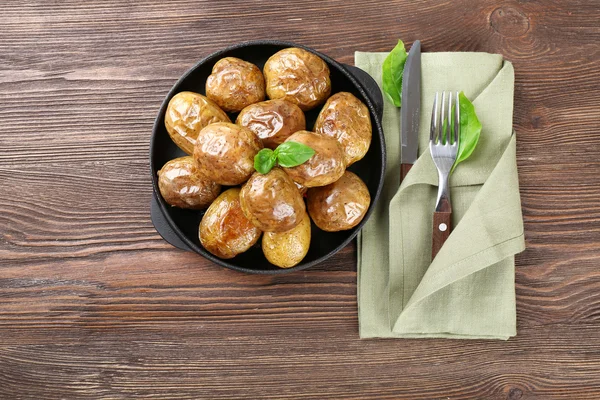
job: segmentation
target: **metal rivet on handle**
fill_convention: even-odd
[[[446,224],[445,223],[441,223],[439,226],[439,230],[442,232],[445,232],[447,229],[448,228]]]

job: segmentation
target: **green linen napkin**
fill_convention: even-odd
[[[423,53],[422,58],[422,88],[419,148],[420,156],[399,188],[400,142],[399,110],[385,100],[383,123],[387,152],[387,164],[384,187],[379,201],[358,239],[358,296],[360,336],[364,338],[377,337],[417,338],[432,337],[486,339],[507,339],[516,334],[516,314],[514,276],[514,255],[525,249],[516,160],[516,139],[512,127],[514,76],[512,64],[496,54],[478,53]],[[437,192],[437,173],[428,149],[429,128],[434,93],[441,90],[463,91],[473,103],[482,125],[481,135],[477,148],[468,160],[460,164],[451,177],[450,182],[453,211],[453,231],[435,259],[431,261],[432,218]],[[387,54],[356,52],[355,64],[373,77],[381,87],[381,66]]]

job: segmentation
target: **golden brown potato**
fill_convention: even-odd
[[[270,232],[281,232],[288,231],[298,225],[306,213],[305,204],[302,196],[289,176],[279,168],[274,168],[265,175],[255,172],[242,189],[240,195],[240,201],[243,212],[252,223],[263,231]]]
[[[255,65],[235,57],[227,57],[220,60],[213,66],[212,73],[207,79],[206,84],[206,95],[224,110],[231,112],[238,112],[248,105],[265,100],[265,83],[263,75],[259,68]]]
[[[220,258],[228,259],[246,251],[256,243],[261,235],[261,231],[250,222],[244,215],[241,209],[239,199],[240,188],[232,188],[222,193],[210,206],[203,217],[199,227],[199,238],[202,245],[207,251]]]
[[[288,168],[284,168],[285,172],[296,182],[308,188],[327,185],[336,181],[342,176],[345,170],[344,154],[338,142],[334,139],[311,132],[307,131],[298,131],[291,136],[285,141],[293,141],[302,143],[312,148],[316,152],[308,161],[295,167]]]
[[[263,70],[266,83],[266,91],[269,99],[283,99],[296,104],[305,112],[323,103],[331,93],[330,71],[326,63],[317,55],[299,48],[287,48],[276,53],[267,60]]]
[[[264,146],[268,148],[274,149],[286,139],[295,132],[306,128],[305,116],[301,109],[295,104],[280,99],[276,99],[253,104],[243,109],[238,116],[236,120],[236,124],[247,127],[255,133],[261,140]]]
[[[327,186],[309,189],[307,196],[307,202],[309,213],[315,224],[321,229],[325,231],[332,232],[350,229],[360,223],[369,208],[370,202],[370,195],[368,189],[362,180],[357,175],[347,170],[342,177],[337,181]]]
[[[308,188],[296,182],[294,182],[301,195],[305,195],[308,189]]]
[[[306,213],[300,224],[288,231],[284,232],[265,232],[262,241],[262,247],[264,255],[270,263],[282,268],[289,268],[298,264],[306,255],[310,247],[311,233],[311,228],[310,219]]]
[[[222,110],[213,102],[204,96],[197,93],[189,92],[180,92],[171,99],[168,105],[165,115],[165,126],[171,138],[176,145],[189,155],[193,155],[195,142],[200,131],[206,126],[212,123],[219,122],[231,122],[226,113]]]
[[[187,156],[174,159],[166,163],[158,173],[158,184],[160,192],[165,201],[172,206],[183,208],[196,209],[205,209],[213,202],[218,195],[221,189],[220,185],[207,179],[200,175],[192,156]]]
[[[316,133],[328,136],[334,138],[340,143],[345,154],[345,161],[347,166],[363,158],[367,152],[371,143],[372,129],[369,110],[360,100],[350,93],[346,92],[339,92],[329,98],[320,113],[316,121],[314,129]]]
[[[222,185],[232,186],[241,184],[249,178],[254,170],[254,157],[262,148],[262,144],[256,135],[248,129],[231,123],[215,123],[206,127],[199,133],[195,147],[194,158],[198,166],[200,173],[209,179]]]

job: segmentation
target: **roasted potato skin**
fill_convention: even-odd
[[[242,188],[240,195],[240,201],[242,209],[247,218],[256,226],[264,232],[283,232],[288,231],[298,225],[306,213],[305,203],[302,196],[291,178],[279,168],[274,168],[265,175],[255,172]]]
[[[262,148],[262,144],[256,135],[248,129],[231,123],[215,123],[206,127],[199,133],[194,150],[194,158],[200,173],[209,179],[222,185],[231,186],[242,184],[251,176],[254,170],[254,157]]]
[[[307,131],[298,131],[291,136],[285,141],[294,141],[305,144],[315,150],[315,154],[310,159],[304,163],[294,167],[284,168],[285,172],[296,182],[308,188],[313,187],[324,186],[334,182],[342,176],[345,170],[344,154],[342,149],[338,142],[332,138]]]
[[[363,158],[369,149],[372,137],[372,127],[369,110],[361,101],[352,94],[347,92],[339,92],[329,98],[322,109],[316,121],[314,129],[316,133],[332,137],[338,141],[344,150],[346,166],[348,166]]]
[[[309,214],[315,224],[323,231],[332,232],[351,229],[360,223],[364,217],[370,205],[370,195],[368,189],[362,180],[357,175],[347,170],[342,177],[337,181],[329,185],[321,187],[309,189],[307,195],[307,203]]]
[[[236,120],[236,124],[246,127],[255,133],[261,140],[264,146],[268,148],[274,149],[291,135],[297,131],[306,129],[306,123],[304,113],[297,105],[281,99],[277,99],[257,103],[248,106],[241,111]]]
[[[190,156],[186,156],[171,160],[164,165],[158,172],[158,182],[159,190],[164,200],[172,206],[189,209],[205,209],[212,203],[219,194],[221,189],[220,185],[207,179],[199,173],[194,158]]]
[[[310,246],[311,236],[311,225],[309,216],[306,214],[297,226],[286,232],[267,232],[263,235],[262,244],[263,253],[269,262],[281,268],[289,268],[294,266],[301,262],[308,252]]]
[[[283,99],[298,105],[305,112],[325,102],[331,92],[330,70],[325,61],[315,54],[300,48],[287,48],[276,53],[267,60],[263,69],[266,85],[266,91],[269,99]]]
[[[203,247],[212,254],[223,259],[230,259],[241,253],[245,252],[257,242],[262,232],[250,222],[245,216],[241,209],[239,198],[240,188],[231,188],[222,193],[211,205],[206,212],[203,217],[199,227],[199,238]]]
[[[192,155],[198,134],[203,128],[212,123],[219,122],[231,122],[226,113],[216,104],[205,96],[197,93],[187,91],[178,93],[172,97],[167,107],[164,120],[166,129],[174,143],[188,155]]]
[[[225,57],[218,61],[213,67],[211,75],[207,79],[205,87],[207,97],[213,101],[224,110],[230,112],[237,112],[251,104],[265,100],[265,81],[262,72],[256,65],[234,57]]]
[[[296,182],[294,182],[294,183],[299,191],[301,195],[305,195],[308,189],[308,188]]]

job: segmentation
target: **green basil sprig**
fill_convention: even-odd
[[[310,159],[316,152],[310,147],[301,143],[293,141],[281,143],[275,150],[264,148],[258,152],[254,159],[254,166],[257,171],[262,174],[266,174],[277,164],[283,167],[293,167],[302,164]]]
[[[274,151],[268,148],[264,148],[257,153],[254,159],[254,166],[256,170],[262,174],[268,173],[275,165],[277,160],[277,156]]]
[[[460,139],[458,152],[456,160],[452,168],[452,172],[460,162],[464,161],[471,156],[479,140],[482,126],[476,114],[474,105],[468,99],[462,91],[459,94],[460,120]]]
[[[382,76],[383,90],[389,100],[397,107],[401,107],[402,93],[402,79],[405,63],[408,55],[402,41],[398,39],[398,43],[385,59],[382,68]]]

